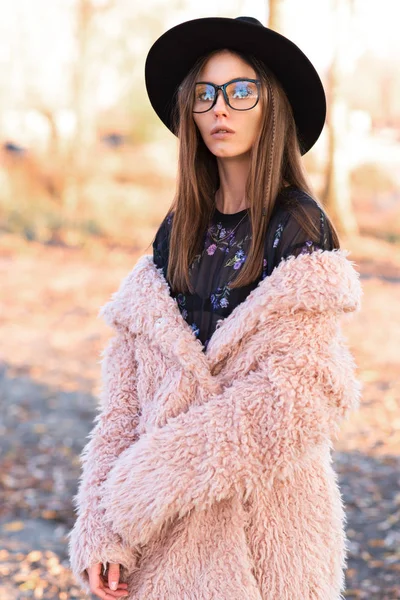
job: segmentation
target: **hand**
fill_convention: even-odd
[[[117,598],[124,598],[129,595],[127,589],[127,583],[119,583],[120,571],[120,565],[116,563],[108,563],[108,576],[102,574],[102,563],[98,563],[87,569],[91,592],[103,600],[114,600]],[[115,587],[113,589],[113,583],[115,583]]]

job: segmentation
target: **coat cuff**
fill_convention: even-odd
[[[70,567],[78,583],[86,593],[91,594],[87,569],[95,564],[102,563],[104,571],[107,567],[107,563],[120,563],[120,581],[124,580],[125,575],[135,570],[137,559],[137,554],[134,547],[130,547],[120,536],[106,525],[102,516],[101,520],[94,522],[92,517],[78,517],[73,528],[67,535],[69,552]]]

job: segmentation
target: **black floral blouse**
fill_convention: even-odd
[[[189,270],[191,280],[195,290],[195,294],[185,293],[171,294],[176,300],[182,315],[192,329],[196,337],[202,341],[204,351],[219,321],[227,317],[232,311],[265,277],[269,276],[282,259],[302,253],[309,253],[318,248],[333,250],[332,235],[324,213],[309,195],[292,185],[283,190],[277,200],[266,234],[262,273],[260,277],[249,285],[230,290],[229,284],[245,262],[251,239],[250,222],[246,209],[232,214],[221,213],[216,207],[209,226],[204,235],[202,252],[196,256]],[[319,224],[320,237],[318,242],[309,240],[306,233],[280,201],[283,195],[296,195],[296,200],[302,202]],[[156,266],[162,269],[167,280],[169,237],[173,215],[165,217],[158,230],[153,245],[153,259]]]

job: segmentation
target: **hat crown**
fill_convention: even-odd
[[[261,26],[263,27],[262,23],[260,21],[253,17],[243,16],[239,16],[241,17],[236,17],[235,20],[243,21],[251,23],[255,25]]]

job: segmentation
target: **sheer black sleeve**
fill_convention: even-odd
[[[153,242],[153,260],[156,266],[163,269],[164,276],[166,277],[167,269],[168,265],[169,247],[169,242],[171,227],[171,217],[167,216],[162,222],[156,234],[155,238]]]
[[[324,212],[312,198],[305,197],[301,200],[316,226],[319,232],[317,235],[312,238],[307,233],[292,214],[288,213],[284,221],[282,233],[279,242],[275,259],[276,264],[290,256],[295,256],[306,253],[310,253],[318,249],[329,250],[333,250],[334,246],[332,236],[332,232]]]

